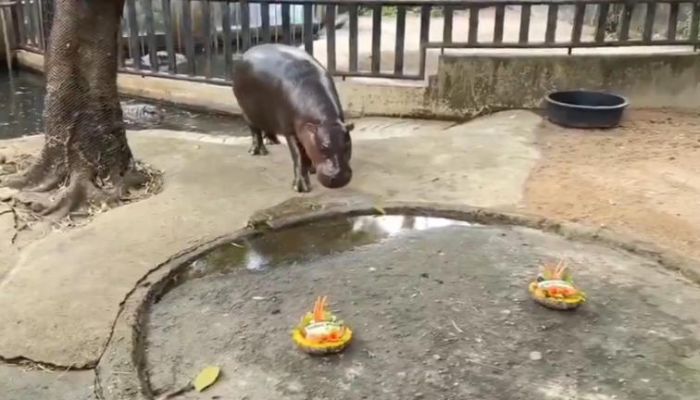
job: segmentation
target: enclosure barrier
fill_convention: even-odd
[[[700,3],[674,0],[653,1],[635,0],[433,0],[429,1],[407,0],[284,0],[262,1],[184,0],[126,0],[119,63],[121,72],[228,85],[230,69],[236,55],[259,43],[285,43],[299,46],[317,57],[333,75],[343,77],[392,78],[422,80],[433,71],[427,71],[427,59],[445,51],[462,51],[478,49],[561,49],[598,48],[642,46],[687,46],[695,51],[699,43]],[[18,48],[40,53],[45,50],[52,17],[51,0],[22,0],[11,11]],[[508,29],[517,23],[518,29]],[[539,39],[536,31],[543,33]]]

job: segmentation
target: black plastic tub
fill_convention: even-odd
[[[624,111],[629,103],[624,97],[607,93],[587,91],[562,91],[548,94],[545,98],[546,106],[546,114],[549,120],[558,125],[575,128],[611,128],[620,124]]]

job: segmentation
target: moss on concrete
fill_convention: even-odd
[[[485,109],[491,111],[518,108],[539,108],[546,93],[554,90],[587,89],[617,92],[628,97],[634,107],[663,107],[667,106],[690,107],[700,107],[700,56],[692,54],[551,56],[442,56],[440,71],[434,82],[435,87],[430,91],[434,101],[444,103],[452,112],[465,116],[482,113]]]

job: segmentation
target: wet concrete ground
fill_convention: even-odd
[[[153,306],[148,322],[146,355],[148,376],[153,390],[166,391],[182,386],[206,365],[221,365],[223,378],[207,393],[183,396],[187,399],[525,399],[542,398],[598,400],[693,399],[700,389],[700,325],[694,306],[700,299],[700,290],[686,280],[642,258],[597,245],[569,242],[559,237],[524,228],[451,225],[444,220],[394,217],[342,219],[287,231],[246,242],[228,244],[193,262],[180,281]],[[356,330],[356,341],[343,355],[314,359],[294,349],[289,332],[318,295],[328,295],[332,308]],[[525,289],[540,262],[566,257],[571,261],[577,281],[589,295],[589,302],[573,313],[546,310],[530,300]]]

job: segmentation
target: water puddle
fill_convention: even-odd
[[[184,280],[193,279],[217,272],[221,273],[242,267],[254,272],[261,272],[280,265],[287,265],[312,260],[331,254],[349,251],[409,232],[457,226],[473,226],[473,224],[461,221],[439,218],[417,216],[387,215],[385,216],[365,216],[335,219],[269,233],[224,245],[213,250],[191,263],[183,275]]]

